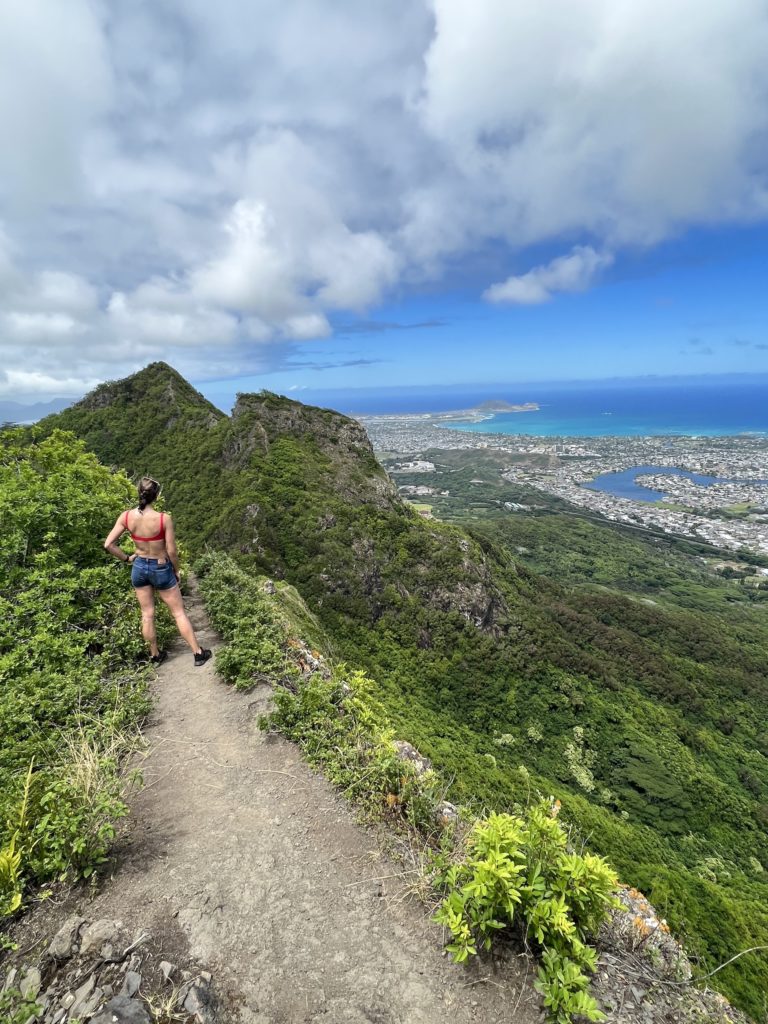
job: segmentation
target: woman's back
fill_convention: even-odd
[[[156,511],[149,506],[142,512],[135,508],[127,511],[124,515],[123,520],[124,524],[129,531],[136,546],[137,552],[145,557],[157,558],[166,553],[166,538],[167,515]]]
[[[212,652],[200,646],[184,609],[179,584],[178,554],[173,521],[168,514],[155,511],[152,506],[160,494],[160,484],[151,477],[143,477],[137,485],[139,505],[120,514],[104,543],[104,548],[124,564],[131,564],[131,583],[141,609],[142,633],[149,646],[152,664],[160,665],[168,653],[159,649],[155,627],[155,593],[159,596],[174,616],[179,631],[192,650],[196,668],[203,665],[212,657]],[[117,543],[127,529],[136,545],[136,553],[128,554]]]

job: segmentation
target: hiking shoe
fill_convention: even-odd
[[[199,653],[194,654],[194,663],[195,667],[200,667],[212,657],[212,651],[203,647]]]
[[[166,650],[162,650],[156,656],[151,656],[150,661],[153,666],[158,666],[166,660],[168,655]]]

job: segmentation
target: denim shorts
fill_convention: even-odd
[[[147,586],[151,586],[158,590],[170,589],[178,584],[171,560],[166,560],[165,564],[159,564],[158,559],[137,556],[132,565],[131,581],[134,588],[139,588]]]

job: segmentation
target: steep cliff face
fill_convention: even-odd
[[[103,384],[70,408],[41,422],[44,433],[57,427],[74,431],[106,463],[124,467],[134,476],[146,473],[161,479],[166,507],[176,515],[180,536],[193,554],[207,545],[230,550],[273,575],[295,582],[310,602],[328,613],[372,625],[384,616],[408,617],[411,605],[414,621],[419,620],[419,643],[430,646],[435,627],[425,610],[458,616],[458,620],[480,630],[497,630],[505,612],[504,601],[494,583],[481,548],[457,529],[420,520],[403,501],[375,457],[365,431],[358,422],[331,410],[310,407],[266,391],[240,395],[230,418],[218,410],[167,364],[155,363],[125,380]]]

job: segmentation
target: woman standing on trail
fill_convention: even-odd
[[[179,632],[193,651],[195,666],[202,666],[211,656],[211,651],[200,646],[184,609],[179,586],[178,556],[173,523],[170,514],[155,511],[152,506],[160,494],[160,483],[145,476],[138,483],[138,507],[120,514],[103,547],[115,557],[132,565],[131,580],[142,611],[142,633],[150,648],[151,662],[157,666],[167,658],[167,652],[158,650],[155,626],[155,590],[173,614]],[[136,553],[128,556],[116,543],[127,529],[136,546]]]

